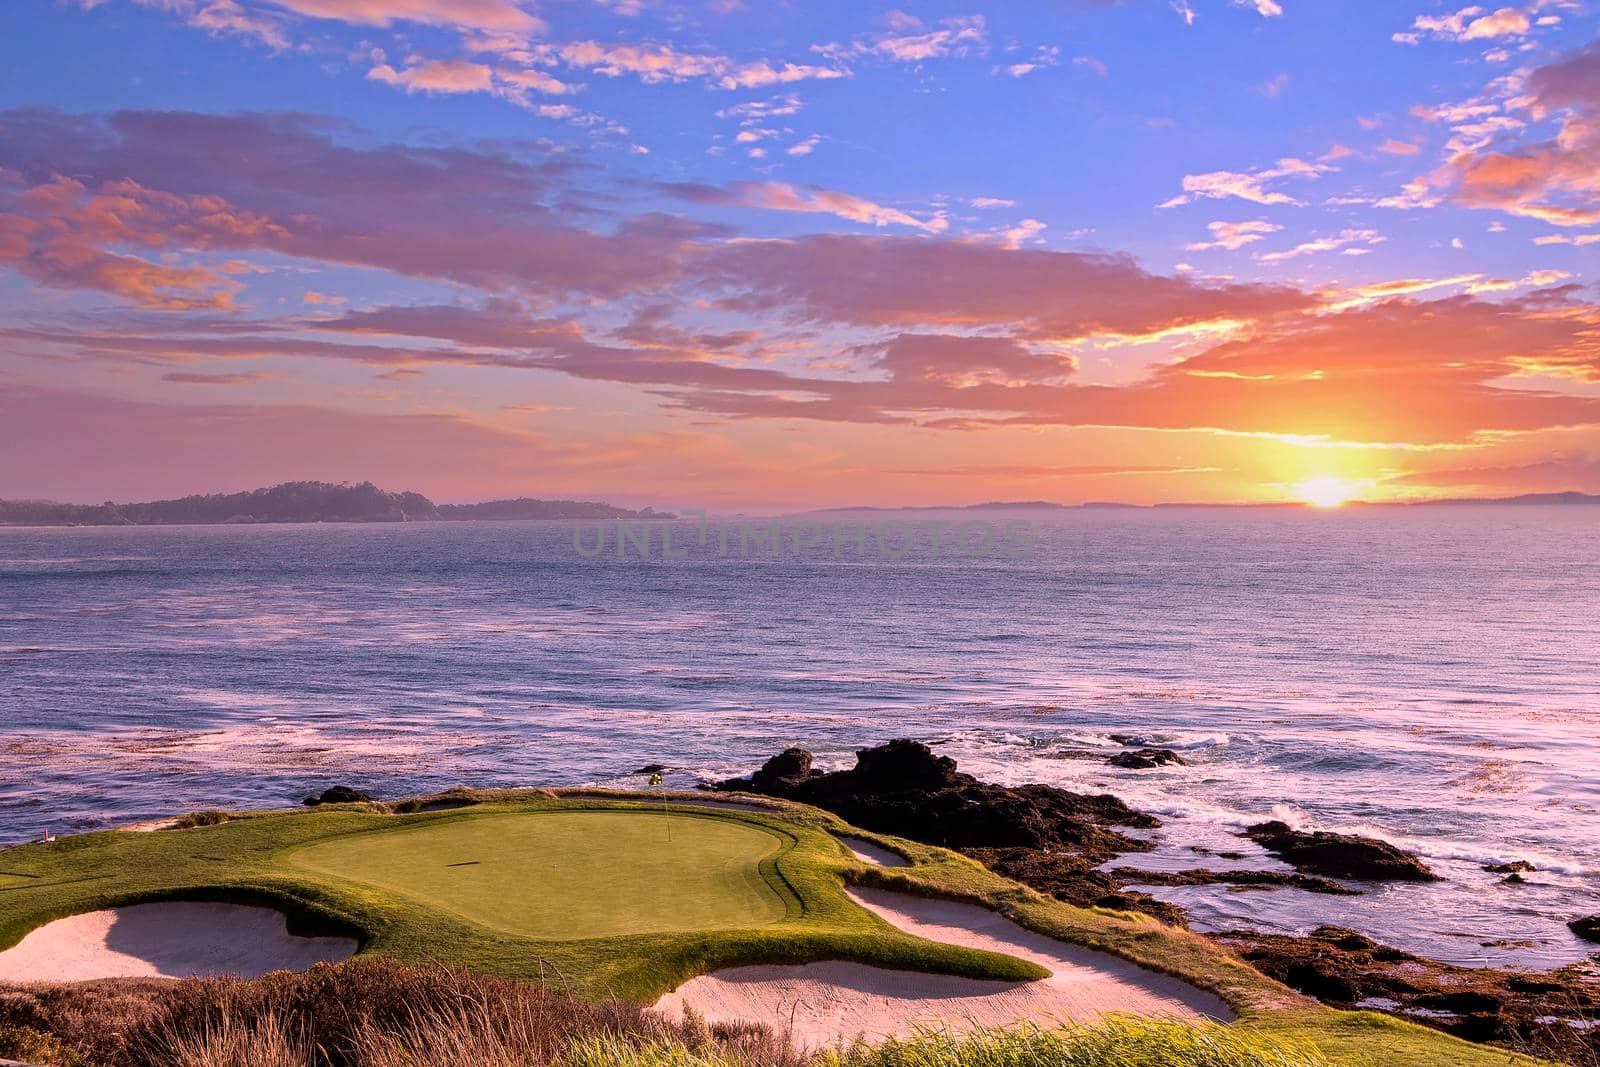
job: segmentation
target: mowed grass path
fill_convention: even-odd
[[[663,814],[634,811],[553,811],[511,814],[333,838],[289,853],[285,858],[291,866],[393,892],[499,931],[537,939],[573,940],[631,934],[754,927],[783,921],[787,904],[764,877],[762,867],[784,844],[778,834],[749,823],[688,813]]]

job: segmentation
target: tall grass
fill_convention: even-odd
[[[641,1044],[614,1036],[587,1038],[573,1043],[557,1062],[557,1067],[767,1067],[768,1060],[751,1058],[751,1052],[712,1047],[695,1049],[678,1040],[657,1040]]]
[[[251,980],[221,979],[34,987],[0,994],[0,1059],[8,1052],[45,1067],[678,1067],[1322,1067],[1326,1062],[1315,1050],[1268,1039],[1243,1028],[1114,1017],[1093,1025],[1052,1029],[986,1030],[964,1035],[928,1031],[911,1038],[815,1054],[801,1053],[761,1027],[710,1027],[695,1016],[674,1024],[630,1004],[587,1002],[538,986],[442,967],[414,968],[376,957]]]
[[[984,1029],[960,1035],[934,1031],[873,1046],[860,1046],[832,1057],[832,1067],[1322,1067],[1328,1062],[1316,1049],[1267,1038],[1244,1029],[1212,1023],[1191,1024],[1113,1015],[1094,1024],[1047,1029],[1035,1025],[1012,1030]]]
[[[622,1040],[639,1047],[676,1045],[728,1056],[737,1067],[803,1067],[805,1059],[760,1027],[709,1028],[702,1023],[673,1024],[630,1003],[584,1001],[544,986],[491,977],[444,966],[412,967],[378,956],[296,972],[278,972],[259,979],[207,978],[168,982],[141,980],[0,990],[0,1058],[13,1054],[44,1067],[520,1067],[551,1067],[569,1049],[588,1039]]]
[[[960,1035],[931,1031],[877,1045],[858,1045],[848,1050],[820,1053],[811,1061],[814,1067],[1326,1067],[1327,1061],[1315,1049],[1300,1047],[1217,1024],[1187,1024],[1115,1017],[1090,1025],[1059,1028],[1026,1027],[1014,1030],[988,1029]],[[696,1050],[672,1040],[639,1044],[613,1037],[583,1039],[568,1048],[558,1067],[748,1067],[753,1061],[720,1049]]]

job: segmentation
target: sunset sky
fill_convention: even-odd
[[[1372,500],[1600,488],[1600,2],[1543,0],[1498,8],[1393,0],[1009,0],[1005,4],[691,0],[5,0],[0,13],[0,497],[95,501],[243,489],[292,478],[368,480],[450,501],[517,495],[580,496],[672,507],[776,507],[964,503],[988,500],[1282,501],[1331,484]]]

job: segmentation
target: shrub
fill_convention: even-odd
[[[0,1028],[0,1058],[12,1058],[45,1067],[83,1067],[85,1062],[77,1052],[52,1034],[29,1027],[7,1026]]]

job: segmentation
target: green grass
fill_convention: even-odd
[[[764,878],[760,865],[782,849],[786,839],[771,830],[734,819],[683,813],[670,815],[629,811],[581,811],[505,814],[382,833],[348,834],[292,851],[286,857],[292,867],[389,891],[492,929],[534,939],[578,940],[616,935],[766,926],[786,919],[786,898]]]
[[[1192,1024],[1126,1017],[1110,1017],[1091,1024],[1054,1028],[1027,1026],[1006,1030],[987,1029],[959,1035],[937,1031],[820,1054],[814,1067],[1328,1067],[1329,1062],[1315,1047],[1250,1029],[1216,1024]],[[691,1048],[675,1038],[644,1041],[604,1035],[586,1037],[572,1042],[558,1061],[561,1067],[746,1067],[751,1061],[719,1048]]]
[[[1016,884],[953,852],[856,830],[828,813],[792,804],[771,812],[673,807],[669,849],[660,798],[591,792],[506,791],[469,795],[479,806],[427,812],[423,804],[335,806],[310,812],[258,813],[155,833],[100,832],[0,852],[0,949],[47,921],[88,910],[155,899],[189,898],[268,903],[286,910],[296,933],[353,933],[366,951],[408,961],[438,960],[494,975],[548,980],[585,997],[617,997],[647,1002],[696,974],[735,965],[842,959],[878,966],[1008,980],[1041,978],[1043,970],[1022,960],[910,938],[852,903],[843,890],[850,881],[980,903],[1042,933],[1123,957],[1218,993],[1241,1013],[1239,1028],[1318,1051],[1332,1064],[1354,1067],[1494,1067],[1535,1062],[1388,1017],[1326,1009],[1272,982],[1212,942],[1137,914],[1071,907]],[[863,868],[834,837],[842,831],[876,842],[910,859],[904,868]]]
[[[505,977],[548,979],[583,995],[650,1000],[698,973],[726,966],[839,958],[877,965],[1012,980],[1039,978],[1041,968],[1010,957],[924,941],[895,930],[847,899],[843,884],[855,862],[819,821],[719,809],[662,811],[661,803],[532,793],[447,811],[394,814],[369,804],[258,814],[175,831],[92,833],[4,850],[0,869],[33,876],[0,888],[0,949],[42,923],[74,913],[142,901],[181,898],[266,903],[286,910],[295,933],[351,933],[365,950],[412,962],[438,960]],[[598,819],[595,836],[580,833],[587,819]],[[689,888],[670,884],[679,875],[694,880]],[[636,905],[643,919],[627,917]]]
[[[1328,1061],[1310,1044],[1267,1035],[1253,1029],[1215,1024],[1192,1024],[1127,1017],[1112,1017],[1087,1025],[1052,1028],[1029,1027],[1007,1030],[981,1030],[963,1035],[929,1032],[844,1054],[837,1059],[835,1067],[1326,1067]]]

